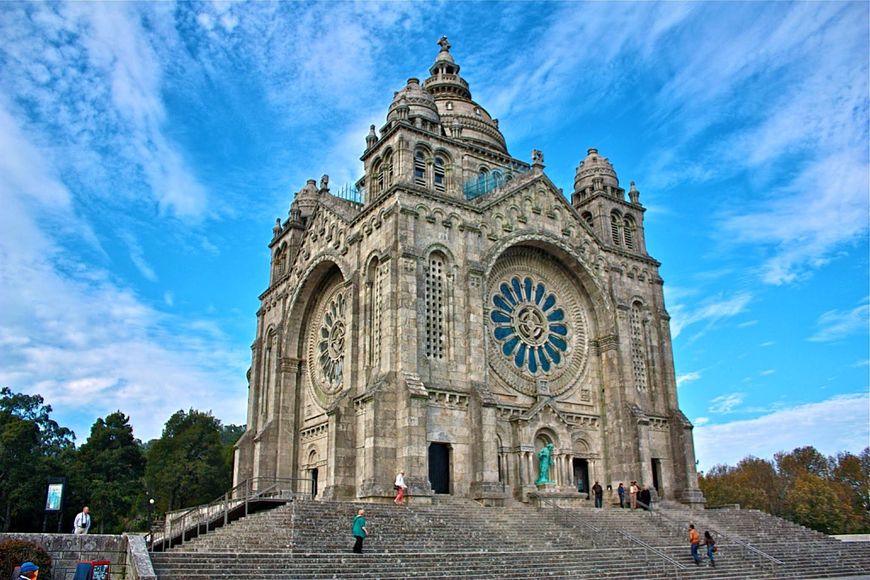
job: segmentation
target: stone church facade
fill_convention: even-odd
[[[643,208],[633,181],[626,195],[609,160],[591,148],[578,167],[570,200],[546,176],[540,151],[528,163],[510,156],[496,120],[474,100],[445,39],[425,81],[411,79],[395,96],[381,130],[371,129],[362,158],[366,172],[357,184],[365,199],[331,194],[326,176],[318,184],[312,179],[296,195],[286,220],[277,220],[271,241],[271,281],[261,300],[249,374],[248,429],[235,448],[234,483],[250,478],[297,478],[322,498],[382,500],[392,496],[395,473],[404,469],[412,500],[424,501],[435,493],[448,493],[497,504],[507,497],[524,500],[536,493],[575,494],[595,481],[614,486],[634,480],[655,490],[658,497],[693,504],[704,502],[697,483],[691,424],[678,407],[669,324],[657,261],[646,252]],[[536,452],[550,443],[554,446],[549,485],[536,486],[539,467]]]

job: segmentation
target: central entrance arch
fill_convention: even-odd
[[[429,479],[434,493],[439,494],[450,494],[450,445],[446,443],[438,443],[434,442],[430,444],[428,452],[429,474]]]

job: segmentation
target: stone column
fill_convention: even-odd
[[[332,500],[353,497],[355,489],[355,460],[354,414],[352,402],[345,398],[340,400],[327,410],[328,424],[327,436],[328,440],[327,448],[330,452],[326,458],[326,485],[321,495],[325,499]]]
[[[279,395],[277,399],[278,435],[278,448],[276,476],[282,478],[292,478],[298,476],[299,444],[297,412],[302,373],[305,361],[294,357],[285,356],[281,358],[279,375],[276,380]]]

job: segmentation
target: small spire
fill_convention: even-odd
[[[542,151],[533,148],[532,155],[532,165],[534,173],[539,173],[543,171],[544,167],[544,156]]]
[[[374,124],[371,124],[369,134],[367,135],[366,140],[367,149],[372,147],[378,140]]]
[[[630,181],[630,189],[628,193],[629,195],[630,201],[632,204],[639,205],[639,192],[637,189],[634,181]]]

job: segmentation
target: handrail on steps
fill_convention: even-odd
[[[748,553],[758,558],[760,564],[764,564],[765,559],[772,572],[776,572],[776,566],[783,566],[784,562],[771,555],[768,554],[752,545],[732,532],[728,533],[723,532],[710,525],[707,520],[704,526],[718,538],[720,543],[723,538],[732,544],[736,544],[743,552],[745,559],[750,559],[745,555]],[[674,520],[671,516],[660,510],[653,510],[652,507],[638,501],[639,505],[651,513],[654,517],[658,517],[664,526],[673,529],[678,530],[682,532],[685,528],[683,524]]]
[[[218,498],[207,504],[192,507],[184,511],[175,513],[167,513],[164,519],[162,534],[151,536],[151,548],[160,543],[164,549],[183,543],[195,529],[197,536],[204,524],[206,534],[212,525],[216,526],[228,524],[231,511],[244,507],[244,515],[248,516],[251,503],[264,501],[285,502],[310,498],[311,480],[299,478],[275,478],[259,477],[244,480]],[[172,539],[181,534],[177,544]]]
[[[620,529],[608,530],[619,535],[625,539],[643,548],[648,562],[650,553],[659,557],[663,562],[663,567],[673,567],[676,572],[675,577],[680,578],[688,568],[662,551],[627,532]],[[579,518],[579,514],[569,511],[556,504],[552,499],[546,498],[540,498],[542,503],[538,504],[542,506],[545,504],[553,508],[556,514],[574,523],[578,523],[588,530],[598,534],[604,532],[599,528],[595,527]],[[593,546],[597,547],[596,536],[593,534],[592,539]]]

